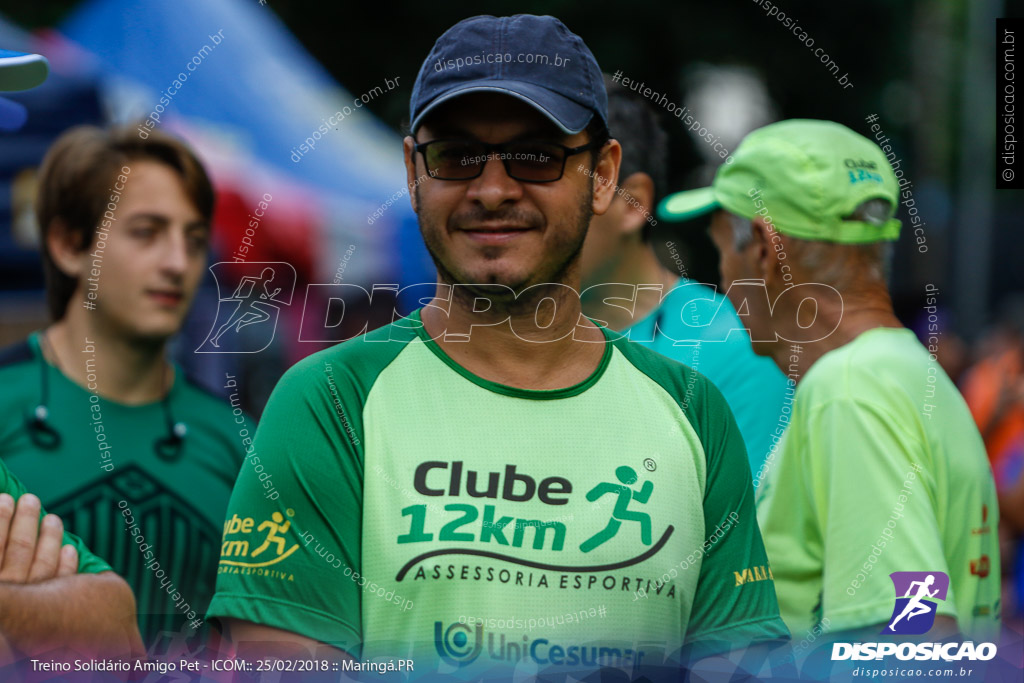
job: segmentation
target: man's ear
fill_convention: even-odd
[[[775,283],[781,279],[781,264],[775,245],[780,245],[782,236],[776,231],[774,227],[764,221],[762,217],[756,215],[751,222],[753,238],[752,242],[747,248],[749,255],[761,277],[767,286]]]
[[[407,174],[407,184],[411,205],[414,211],[418,213],[415,189],[417,176],[416,171],[416,154],[414,148],[416,141],[412,136],[406,136],[403,141],[403,148],[404,158]]]
[[[628,234],[639,232],[647,222],[651,213],[654,201],[654,183],[652,178],[644,172],[635,172],[623,180],[619,185],[619,191],[626,204],[626,208],[620,228],[623,233]]]
[[[85,270],[86,259],[82,258],[85,251],[81,234],[73,231],[60,219],[53,219],[51,226],[45,233],[45,238],[48,251],[56,266],[69,277],[79,278]]]
[[[593,174],[593,183],[594,191],[592,205],[594,215],[600,215],[606,212],[615,196],[616,186],[621,160],[622,148],[617,140],[611,139],[605,144],[600,153]]]

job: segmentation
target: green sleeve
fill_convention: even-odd
[[[74,546],[78,552],[79,558],[78,573],[98,573],[112,570],[109,564],[92,553],[79,537],[65,530],[63,544]],[[17,499],[27,491],[22,483],[7,467],[4,463],[0,460],[0,492],[7,493]],[[45,509],[41,509],[40,520],[47,514]]]
[[[208,616],[235,618],[294,632],[352,653],[358,652],[361,631],[359,584],[350,577],[360,566],[360,542],[362,487],[361,397],[352,368],[331,360],[322,352],[304,360],[287,372],[272,393],[240,471],[229,503],[215,593]]]
[[[685,642],[702,656],[723,650],[745,647],[753,642],[788,638],[789,634],[780,617],[774,586],[754,507],[751,473],[743,440],[730,409],[718,389],[698,372],[692,394],[683,406],[704,447],[707,465],[706,482],[704,492],[705,543],[701,550],[703,557]]]
[[[363,406],[378,375],[416,335],[413,329],[399,329],[398,340],[391,341],[392,324],[304,359],[285,374],[272,393],[241,468],[228,507],[215,595],[208,612],[209,617],[236,618],[297,633],[358,656],[362,639],[361,591],[370,585],[361,575],[361,546],[364,452]]]
[[[822,617],[828,618],[831,630],[838,631],[885,623],[891,616],[895,592],[888,574],[910,568],[948,572],[937,523],[936,505],[928,483],[928,463],[922,442],[902,429],[891,416],[881,414],[875,406],[854,398],[841,398],[817,407],[811,415],[808,448],[813,510],[819,522],[824,547]],[[952,593],[938,606],[938,612],[956,617]]]

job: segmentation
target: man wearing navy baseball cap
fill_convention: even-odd
[[[751,479],[742,439],[722,394],[695,371],[607,332],[581,314],[579,255],[592,216],[606,211],[612,200],[622,149],[607,133],[606,95],[599,66],[582,40],[552,16],[470,17],[446,31],[423,63],[410,100],[411,134],[404,140],[407,180],[424,239],[439,275],[411,316],[312,356],[287,372],[267,405],[254,445],[282,495],[269,502],[254,472],[241,473],[227,514],[257,525],[260,535],[227,534],[224,542],[259,542],[268,519],[280,537],[269,571],[240,569],[236,557],[224,561],[211,614],[227,620],[234,641],[286,641],[313,648],[323,643],[357,658],[408,657],[416,669],[472,677],[510,677],[513,668],[572,674],[607,666],[634,675],[678,677],[678,667],[699,654],[786,637],[754,512]]]

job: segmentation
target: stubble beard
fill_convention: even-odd
[[[578,284],[579,260],[592,216],[593,185],[588,183],[587,190],[577,206],[574,230],[563,238],[558,239],[549,247],[548,251],[565,254],[549,268],[542,267],[547,272],[533,273],[514,281],[502,281],[497,274],[491,273],[484,282],[459,272],[455,264],[446,264],[441,256],[443,245],[434,237],[441,230],[424,228],[424,216],[419,214],[419,224],[424,243],[437,269],[440,284],[461,286],[454,289],[453,304],[473,310],[476,297],[491,300],[491,311],[513,316],[534,311],[538,303],[545,297],[554,297],[558,302],[566,296],[565,287],[534,287],[540,283],[568,284],[568,279]],[[417,206],[423,206],[417,186],[415,190]],[[510,288],[514,294],[509,294],[504,287]]]

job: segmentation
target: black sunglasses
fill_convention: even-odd
[[[554,143],[522,141],[494,144],[462,139],[441,139],[415,144],[414,151],[422,154],[428,171],[432,177],[442,180],[460,181],[478,178],[483,172],[485,163],[492,158],[496,158],[502,162],[507,173],[513,179],[524,182],[539,183],[555,182],[562,178],[567,157],[600,147],[605,143],[594,141],[576,148]]]

